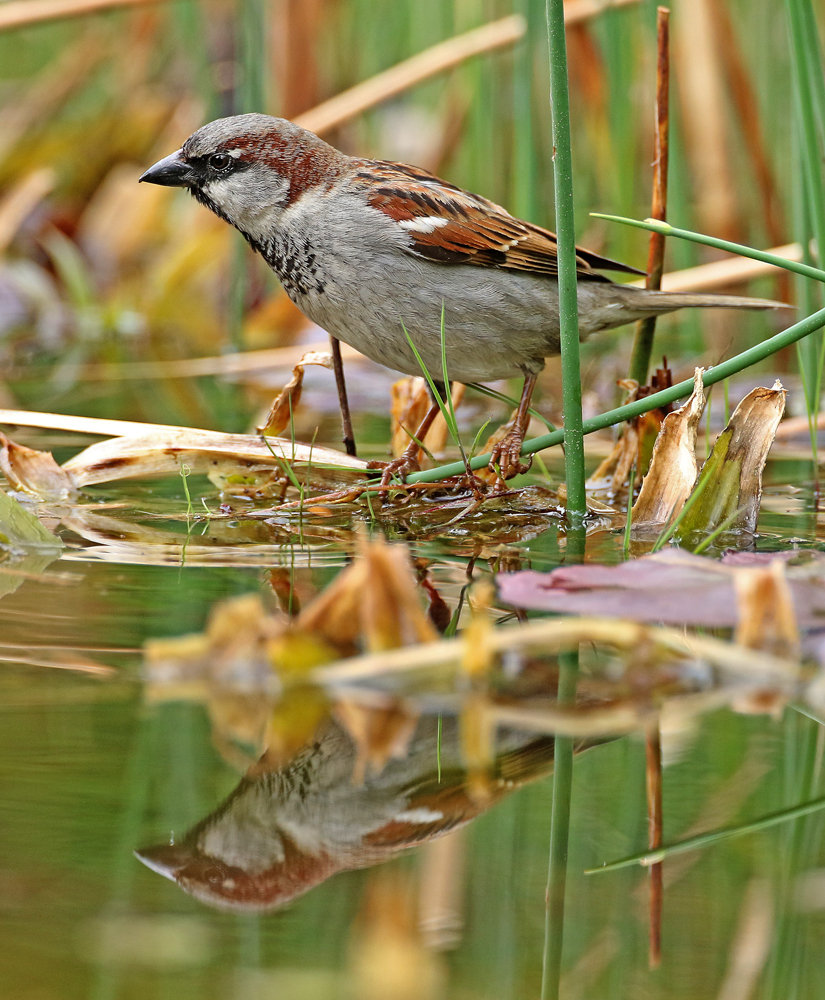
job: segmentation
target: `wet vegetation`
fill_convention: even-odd
[[[15,997],[465,998],[804,998],[822,995],[825,702],[819,433],[822,420],[825,95],[818,6],[810,0],[678,0],[670,16],[646,0],[454,0],[234,0],[13,0],[0,7],[0,836],[0,979]],[[302,316],[238,235],[178,190],[136,184],[141,172],[207,119],[251,109],[289,116],[350,153],[417,163],[558,233],[563,353],[540,375],[523,452],[531,470],[504,483],[488,456],[518,420],[518,383],[441,388],[428,371],[403,380],[340,344],[357,455],[339,410],[334,343]],[[647,271],[647,288],[764,296],[791,306],[764,312],[687,311],[577,343],[574,242]],[[374,467],[412,448],[422,469],[401,480]],[[440,413],[421,439],[415,435],[434,397]]]

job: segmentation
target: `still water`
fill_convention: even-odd
[[[254,691],[217,705],[143,674],[143,641],[201,631],[215,602],[232,596],[259,593],[267,607],[312,600],[349,560],[352,523],[346,516],[291,529],[240,520],[207,527],[162,518],[181,509],[180,483],[89,490],[86,509],[51,525],[67,545],[60,558],[31,572],[18,562],[0,596],[0,993],[7,1000],[173,998],[410,1000],[534,998],[540,996],[552,782],[552,739],[510,728],[498,731],[491,785],[479,796],[465,770],[454,709],[423,697],[381,766],[364,765],[340,716],[321,712],[313,736],[289,755],[256,761],[252,732],[261,713]],[[646,847],[645,742],[636,735],[592,746],[575,757],[562,988],[564,998],[811,998],[825,996],[825,863],[820,815],[667,860],[665,866],[662,965],[648,969],[647,874],[639,867],[588,877],[583,871]],[[775,716],[739,714],[724,707],[664,736],[664,842],[760,816],[823,794],[823,728],[790,708]],[[428,534],[398,521],[387,531],[429,564],[429,581],[453,611],[471,574],[518,568],[550,569],[565,559],[557,518],[515,516],[494,530],[480,522]],[[818,548],[819,524],[809,488],[786,485],[806,467],[776,460],[770,466],[757,548],[777,549],[796,539]],[[620,559],[621,533],[608,523],[588,539],[588,560]],[[207,482],[191,481],[193,496],[216,500]]]

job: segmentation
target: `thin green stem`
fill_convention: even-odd
[[[638,864],[646,866],[660,862],[667,858],[678,854],[700,849],[725,839],[757,832],[770,827],[795,820],[825,808],[825,796],[795,807],[770,814],[751,822],[722,828],[664,846],[658,850],[642,852],[592,869],[585,870],[585,874],[596,874]]]
[[[630,471],[628,488],[627,511],[623,542],[623,553],[625,558],[628,559],[630,548],[632,521],[633,495],[636,469],[634,465]]]
[[[619,223],[652,232],[656,232],[666,236],[672,236],[719,249],[735,254],[768,263],[819,281],[825,281],[825,271],[818,268],[739,244],[687,230],[677,228],[665,222],[649,219],[643,221],[599,213],[590,213],[591,217]]]

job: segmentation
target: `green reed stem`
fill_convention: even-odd
[[[557,236],[560,339],[565,435],[565,471],[568,517],[572,523],[582,520],[586,513],[585,473],[582,422],[576,259],[571,139],[565,26],[562,0],[546,0],[546,12],[550,57],[551,106],[554,153],[554,186]]]
[[[706,388],[762,361],[781,350],[794,344],[825,326],[825,309],[822,309],[772,337],[706,371],[702,378]],[[582,423],[582,434],[594,433],[690,395],[695,384],[691,378],[659,392],[603,413]],[[463,463],[456,462],[414,474],[407,478],[407,482],[436,482],[451,476],[462,474],[465,470]],[[532,454],[566,442],[566,430],[562,429],[527,440],[520,452],[524,455]],[[486,466],[490,458],[489,454],[475,457],[469,464],[475,470]],[[825,281],[825,272],[819,272],[822,276]]]
[[[567,58],[563,0],[545,0],[550,62],[551,111],[554,154],[554,188],[557,238],[560,339],[565,433],[565,477],[567,489],[568,553],[573,558],[583,556],[586,501],[577,288],[577,274]],[[572,778],[573,742],[569,737],[556,737],[555,748],[549,871],[547,887],[541,999],[558,998],[561,972]],[[572,704],[575,700],[578,669],[578,650],[560,655],[559,705]]]
[[[664,846],[654,851],[647,851],[608,863],[596,868],[585,870],[585,874],[596,874],[638,864],[646,866],[659,862],[674,855],[700,849],[725,839],[757,832],[770,827],[795,820],[825,808],[825,796],[795,807],[769,814],[755,821],[719,829]]]
[[[709,246],[742,256],[768,263],[819,281],[825,281],[825,271],[811,266],[743,245],[675,227],[667,223],[652,219],[638,220],[599,213],[590,213],[591,217],[619,223],[651,232],[656,232],[666,236],[673,236],[700,244]]]
[[[546,891],[546,901],[542,977],[541,1000],[557,1000],[559,995],[563,946],[564,914],[565,906],[573,768],[574,742],[572,738],[557,736],[554,741],[554,761],[548,879]],[[559,654],[559,682],[556,701],[559,706],[575,705],[579,666],[579,652],[577,648]],[[565,563],[570,564],[583,562],[586,540],[585,525],[581,523],[567,529]]]

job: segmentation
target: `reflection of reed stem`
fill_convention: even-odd
[[[661,738],[658,720],[648,728],[646,736],[646,780],[648,819],[648,846],[652,851],[661,847],[663,824]],[[649,872],[649,968],[654,969],[659,967],[661,960],[661,930],[663,897],[662,862],[651,865]]]

